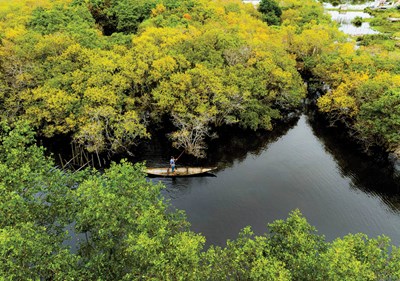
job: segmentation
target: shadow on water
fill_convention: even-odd
[[[394,177],[392,169],[384,153],[377,153],[372,156],[366,155],[359,144],[354,141],[351,141],[342,129],[333,127],[328,127],[328,123],[313,110],[308,112],[306,120],[315,135],[322,143],[327,153],[331,155],[337,164],[340,171],[343,177],[347,177],[351,179],[350,187],[354,189],[380,197],[386,205],[395,212],[400,212],[400,180]],[[273,132],[242,130],[235,128],[223,128],[218,133],[219,137],[211,142],[207,151],[208,157],[205,159],[193,159],[185,155],[186,160],[184,163],[190,165],[203,165],[218,166],[218,172],[242,162],[248,157],[257,157],[268,149],[269,145],[277,141],[296,125],[299,119],[297,118],[286,124],[278,124]],[[172,151],[167,149],[168,145],[163,145],[156,140],[148,149],[146,154],[140,156],[149,163],[155,163],[160,164],[160,159],[159,155],[165,155],[165,163]],[[216,177],[216,175],[211,173],[191,177]],[[175,180],[174,186],[183,186],[181,181],[178,185]]]
[[[207,164],[218,167],[220,171],[227,168],[244,161],[248,156],[257,157],[266,150],[270,144],[275,142],[284,135],[297,124],[299,118],[295,118],[288,122],[283,124],[278,124],[275,126],[273,131],[261,131],[243,130],[236,128],[231,128],[227,127],[220,129],[218,133],[219,137],[211,142],[210,142],[207,154],[207,159],[201,160],[202,164]]]
[[[265,150],[269,144],[274,142],[284,135],[297,124],[298,118],[294,118],[287,123],[277,124],[272,131],[260,131],[246,130],[228,126],[218,129],[217,133],[218,137],[209,141],[206,158],[198,159],[184,153],[182,155],[177,163],[177,167],[182,166],[214,166],[218,167],[218,171],[222,170],[244,160],[249,155],[257,156]],[[116,161],[122,158],[126,158],[132,162],[145,162],[148,167],[160,167],[169,165],[170,156],[177,157],[182,151],[171,148],[171,143],[167,138],[165,133],[160,133],[153,136],[151,140],[142,143],[135,151],[135,156],[131,157],[124,155],[117,155],[111,160]]]
[[[269,144],[276,141],[296,125],[299,117],[295,117],[284,123],[275,124],[273,131],[259,131],[247,130],[229,126],[218,128],[217,133],[218,137],[208,142],[207,156],[203,159],[199,159],[185,153],[184,152],[177,163],[177,167],[182,166],[217,166],[218,170],[222,170],[244,160],[249,155],[257,156],[265,150]],[[172,148],[172,144],[166,136],[166,131],[161,130],[152,135],[151,139],[146,141],[142,141],[138,146],[130,148],[133,155],[122,153],[110,155],[106,153],[99,154],[101,166],[98,165],[97,156],[90,154],[88,156],[94,158],[95,167],[101,170],[108,167],[111,162],[118,162],[122,159],[126,159],[133,163],[144,162],[147,167],[160,167],[169,166],[169,160],[171,156],[177,157],[183,151]],[[70,161],[74,156],[70,137],[61,136],[48,139],[44,138],[39,139],[38,144],[46,147],[46,154],[52,157],[58,166],[62,167],[61,160],[65,163]],[[198,176],[216,176],[209,173]],[[79,165],[74,168],[80,168]]]
[[[397,246],[400,242],[400,203],[399,181],[392,177],[389,167],[382,156],[381,162],[362,153],[358,144],[348,141],[346,136],[342,137],[339,129],[326,128],[326,124],[316,115],[310,113],[285,124],[280,124],[271,132],[262,131],[256,132],[226,127],[218,131],[219,137],[209,142],[208,158],[198,160],[184,154],[176,165],[189,166],[218,166],[217,171],[205,176],[174,178],[147,178],[151,181],[160,182],[166,186],[161,192],[174,208],[185,210],[193,231],[203,234],[207,240],[207,245],[224,245],[227,239],[233,239],[244,226],[251,225],[256,234],[264,234],[266,224],[277,219],[284,219],[292,209],[299,208],[309,222],[330,240],[351,233],[363,232],[370,236],[385,234],[392,238]],[[161,134],[138,147],[134,158],[122,154],[112,159],[118,162],[118,158],[128,158],[132,163],[146,161],[148,166],[157,166],[168,165],[170,155],[178,156],[181,152],[170,148],[172,144]]]
[[[350,187],[368,193],[380,196],[385,203],[395,212],[400,211],[400,180],[395,178],[392,170],[383,152],[372,157],[364,154],[359,144],[349,139],[342,129],[329,127],[323,117],[317,114],[315,109],[307,110],[307,122],[315,135],[320,141],[327,153],[331,154],[343,176],[351,179]],[[197,159],[184,153],[176,166],[214,166],[218,167],[216,172],[220,172],[235,165],[239,165],[249,157],[256,158],[266,151],[270,145],[276,142],[297,125],[299,118],[297,117],[286,123],[277,124],[273,131],[257,131],[247,130],[226,126],[218,130],[218,138],[210,141],[206,159]],[[125,158],[133,163],[140,162],[145,162],[147,166],[168,166],[170,155],[177,156],[182,152],[174,149],[163,131],[156,135],[150,140],[136,147],[134,156],[123,154],[114,155],[104,167],[109,166],[111,160],[117,162]],[[163,182],[168,188],[177,188],[181,191],[191,186],[185,184],[190,178],[217,177],[216,173],[212,172],[178,179],[149,176],[150,180]],[[54,157],[57,163],[57,156],[62,154],[65,159],[71,157],[69,146],[65,138],[55,139],[45,140],[43,144],[47,147],[49,153],[53,153]]]
[[[342,175],[351,179],[351,183],[350,187],[375,196],[379,196],[388,207],[395,212],[400,212],[400,179],[394,176],[393,168],[388,161],[386,153],[382,151],[377,152],[372,155],[365,154],[360,145],[354,141],[351,141],[346,133],[342,128],[332,127],[328,127],[328,123],[315,112],[309,112],[307,121],[314,133],[319,139],[328,153],[332,155],[338,166]]]

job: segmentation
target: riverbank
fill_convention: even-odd
[[[316,78],[322,80],[326,86],[326,92],[319,94],[317,102],[318,110],[325,114],[330,121],[331,125],[344,125],[350,136],[360,143],[367,151],[376,150],[375,147],[381,147],[384,151],[396,174],[398,174],[398,162],[399,156],[398,149],[400,142],[400,125],[397,121],[400,117],[400,112],[397,107],[400,97],[400,87],[398,74],[400,70],[399,51],[394,40],[390,40],[391,36],[379,34],[377,30],[373,30],[379,21],[371,15],[364,12],[342,12],[330,10],[326,12],[331,14],[334,20],[338,22],[340,30],[351,36],[347,43],[337,47],[333,54],[323,54],[318,62],[311,71]],[[363,29],[358,29],[352,23],[357,18],[362,19]],[[390,24],[395,27],[397,25],[385,19],[385,24]],[[357,37],[357,43],[353,40]]]

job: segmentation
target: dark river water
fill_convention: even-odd
[[[373,237],[384,234],[390,237],[395,245],[400,245],[400,186],[386,166],[359,152],[354,144],[344,142],[333,132],[306,115],[301,115],[298,120],[271,133],[267,132],[260,133],[227,132],[211,144],[208,159],[200,163],[194,163],[182,156],[180,165],[216,165],[220,168],[212,176],[183,178],[150,178],[155,182],[162,181],[166,187],[163,193],[173,206],[186,212],[192,230],[205,236],[208,244],[225,245],[227,239],[234,239],[242,228],[250,225],[257,235],[267,232],[266,224],[278,219],[285,219],[292,210],[299,208],[310,224],[315,226],[329,241],[347,234],[361,232]],[[162,143],[152,145],[143,157],[147,158],[149,166],[167,163],[170,152],[162,151]]]

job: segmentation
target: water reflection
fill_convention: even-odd
[[[347,34],[355,36],[356,35],[378,34],[380,32],[374,31],[376,30],[371,29],[369,22],[363,22],[361,26],[358,27],[353,25],[351,22],[354,18],[358,17],[365,18],[371,18],[371,17],[368,13],[357,11],[348,11],[344,13],[342,12],[331,10],[326,11],[331,15],[332,19],[333,20],[339,23],[339,30],[340,30]]]
[[[333,7],[330,3],[322,3],[327,13],[331,15],[333,21],[336,21],[339,25],[339,30],[347,34],[354,36],[359,35],[377,34],[380,33],[372,29],[371,28],[369,22],[363,22],[361,26],[355,26],[350,22],[357,17],[364,19],[371,18],[372,16],[362,11],[367,7],[374,6],[374,2],[366,2],[368,3],[357,5],[344,5],[345,10],[341,10],[337,7]]]
[[[208,244],[224,245],[226,239],[235,238],[240,229],[248,225],[252,226],[256,233],[261,234],[266,231],[266,224],[274,220],[286,218],[290,211],[298,207],[309,221],[313,225],[330,240],[351,233],[363,232],[373,237],[382,234],[390,236],[395,244],[400,243],[400,225],[398,184],[386,174],[382,168],[371,160],[367,161],[361,154],[351,153],[352,148],[345,143],[339,144],[340,140],[334,135],[328,133],[314,121],[310,122],[308,117],[304,115],[297,122],[277,133],[242,133],[229,131],[213,144],[209,158],[205,160],[220,165],[220,170],[216,173],[217,177],[165,179],[160,179],[167,187],[164,194],[176,208],[185,210],[194,231],[202,233],[206,236]]]
[[[361,150],[360,146],[348,140],[348,136],[337,128],[326,129],[326,124],[320,121],[316,113],[308,115],[308,123],[312,128],[314,133],[322,142],[326,151],[334,156],[342,175],[351,179],[352,183],[350,187],[361,190],[374,196],[379,196],[384,203],[389,207],[389,209],[396,213],[400,213],[400,182],[394,178],[392,167],[387,162],[384,154],[371,157],[364,154]]]
[[[220,128],[217,133],[218,137],[209,143],[207,153],[207,157],[203,159],[197,159],[186,154],[183,154],[177,163],[177,167],[182,166],[217,166],[220,171],[244,160],[250,155],[255,157],[261,153],[267,148],[269,144],[274,142],[287,133],[292,128],[297,124],[298,117],[284,124],[279,124],[275,126],[273,131],[269,132],[261,131],[255,132],[251,130],[244,130],[233,127],[228,127]],[[166,134],[162,132],[152,137],[150,141],[143,143],[136,152],[135,157],[127,158],[134,162],[138,162],[145,161],[147,166],[153,166],[157,167],[165,165],[169,165],[169,160],[171,155],[179,155],[180,151],[172,149],[170,142],[165,136]]]
[[[298,118],[294,118],[291,122],[284,124],[276,125],[273,131],[268,132],[262,131],[255,132],[251,130],[242,130],[235,128],[226,128],[222,129],[217,133],[220,137],[211,143],[208,152],[208,157],[200,162],[207,165],[214,166],[218,166],[220,170],[239,164],[249,157],[257,157],[267,149],[270,144],[275,142],[283,136],[298,123]]]
[[[368,2],[361,4],[346,4],[338,6],[334,6],[330,3],[325,2],[323,3],[323,7],[326,9],[339,9],[340,7],[344,7],[348,10],[355,11],[362,11],[366,8],[369,7],[373,7],[377,5],[373,0],[372,2]]]

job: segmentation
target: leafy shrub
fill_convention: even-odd
[[[360,17],[358,16],[354,18],[351,22],[354,26],[359,27],[362,25],[363,19]]]
[[[259,5],[258,10],[260,12],[263,14],[263,21],[267,22],[269,26],[270,25],[279,25],[281,21],[282,10],[274,0],[262,0]]]
[[[375,17],[377,18],[373,18],[370,23],[371,26],[384,26],[388,24],[388,21],[385,19],[381,17]]]

